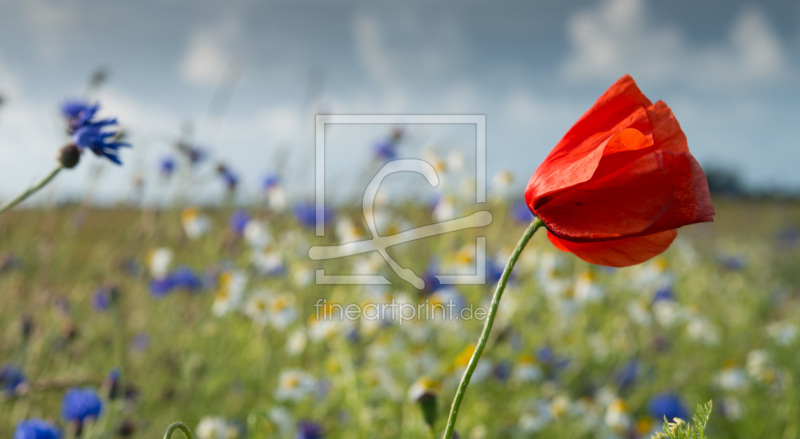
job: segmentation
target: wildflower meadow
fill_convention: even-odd
[[[256,68],[230,62],[214,83],[209,111],[164,132],[140,125],[142,120],[168,119],[160,109],[139,120],[131,100],[119,99],[108,69],[95,69],[78,92],[49,97],[47,110],[0,98],[0,132],[22,126],[14,105],[53,125],[59,141],[34,152],[38,168],[1,175],[0,220],[0,439],[188,438],[192,439],[527,438],[672,439],[800,438],[800,368],[800,198],[790,189],[751,190],[706,155],[708,139],[697,127],[704,114],[687,110],[686,95],[662,87],[648,69],[616,67],[593,83],[561,83],[560,87],[589,90],[578,106],[554,105],[547,111],[568,113],[570,122],[538,154],[522,147],[509,158],[492,135],[494,115],[473,111],[339,111],[338,103],[326,108],[317,75],[306,89],[302,125],[283,118],[269,126],[295,140],[290,148],[249,148],[244,160],[225,147],[249,128],[231,115],[233,130],[223,131],[226,106],[236,101],[237,73]],[[589,35],[595,19],[627,30],[617,16],[638,18],[644,6],[634,0],[604,2],[609,11],[583,14],[566,27]],[[380,30],[363,15],[355,15],[356,47],[376,56]],[[214,48],[204,47],[189,78],[202,84],[206,67],[220,64]],[[516,114],[547,116],[518,104]],[[231,24],[221,40],[237,40]],[[61,22],[49,14],[45,22],[57,29]],[[757,18],[743,24],[753,36]],[[590,71],[592,56],[576,65]],[[0,94],[6,83],[0,57]],[[410,17],[401,28],[417,29]],[[242,170],[258,166],[258,176]]]

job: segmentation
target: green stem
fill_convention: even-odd
[[[536,217],[524,233],[510,257],[499,280],[493,296],[489,312],[486,319],[483,329],[473,354],[462,377],[451,407],[444,436],[444,439],[451,439],[453,434],[459,409],[469,383],[487,343],[497,312],[499,304],[511,273],[522,251],[537,230],[545,224]]]
[[[185,438],[190,439],[194,439],[193,435],[189,429],[184,423],[180,422],[175,422],[169,426],[165,434],[163,439],[171,439],[172,433],[179,429],[183,434]]]
[[[6,203],[0,207],[0,215],[11,209],[48,184],[61,171],[62,167],[59,165],[53,170],[42,180],[37,184],[19,195],[15,198]]]

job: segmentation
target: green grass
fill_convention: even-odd
[[[317,300],[363,304],[377,299],[362,287],[297,284],[292,274],[300,267],[350,271],[350,259],[315,265],[306,257],[308,245],[321,243],[309,230],[301,230],[290,217],[249,210],[267,223],[289,274],[262,278],[251,271],[248,246],[225,229],[230,209],[208,210],[212,231],[197,240],[187,239],[180,226],[180,211],[153,212],[125,208],[84,210],[73,207],[45,210],[19,210],[0,217],[0,266],[4,254],[23,261],[20,267],[0,272],[0,362],[21,365],[28,378],[28,389],[19,395],[0,396],[0,437],[10,437],[18,421],[39,416],[59,423],[61,397],[68,386],[100,386],[111,368],[121,367],[124,386],[134,386],[139,396],[130,401],[114,400],[84,437],[110,437],[123,419],[136,425],[135,437],[160,437],[171,422],[184,420],[193,430],[205,416],[219,416],[235,421],[253,438],[294,437],[294,423],[305,418],[323,425],[327,438],[431,438],[421,413],[407,391],[423,375],[438,383],[439,433],[461,372],[454,359],[478,337],[482,321],[418,321],[374,326],[357,320],[358,337],[348,337],[351,328],[323,340],[308,339],[304,350],[289,354],[286,345],[309,331]],[[610,406],[621,407],[632,431],[638,427],[642,438],[661,428],[648,414],[647,402],[654,394],[676,392],[689,408],[713,399],[714,410],[706,429],[707,438],[762,437],[797,437],[800,432],[798,389],[798,339],[781,344],[774,336],[782,326],[800,328],[800,245],[780,246],[776,237],[782,229],[800,227],[800,204],[716,200],[716,222],[684,228],[678,241],[664,255],[641,266],[613,271],[593,267],[554,249],[540,232],[522,255],[482,362],[509,366],[512,374],[542,346],[549,346],[563,364],[537,362],[545,377],[529,382],[491,377],[471,384],[456,427],[462,438],[523,438],[535,434],[523,427],[543,421],[536,437],[591,438],[618,432],[609,420]],[[292,296],[299,317],[287,329],[262,328],[240,312],[218,317],[211,313],[215,287],[196,293],[178,291],[158,300],[148,293],[147,253],[161,246],[173,249],[175,266],[188,266],[201,271],[227,265],[249,273],[247,294],[263,289]],[[421,273],[432,256],[447,261],[475,238],[467,232],[402,245],[390,251],[400,263]],[[507,206],[496,205],[486,241],[490,256],[510,250],[526,227],[507,218]],[[318,381],[317,391],[297,401],[280,401],[275,395],[282,371],[303,370]],[[658,285],[643,278],[658,271],[673,278],[675,302],[657,311],[649,304]],[[119,310],[94,311],[91,298],[98,287],[114,284],[120,289]],[[639,361],[641,374],[633,387],[619,390],[614,376],[631,358]],[[394,216],[416,226],[432,222],[423,208],[407,205],[394,209]],[[486,307],[493,286],[468,286],[458,289],[468,303]],[[423,298],[384,268],[383,272],[395,283],[386,293],[418,304]],[[574,288],[583,281],[603,290],[600,300],[582,303]],[[718,260],[729,255],[742,255],[747,262],[742,270],[725,269]],[[289,414],[289,429],[285,431],[269,416],[279,410]],[[720,385],[720,373],[741,377],[741,387]],[[135,349],[132,342],[141,333],[151,340],[146,350]],[[24,339],[21,322],[27,316],[33,323],[33,332]],[[678,314],[672,325],[660,324],[655,315]],[[560,261],[552,272],[540,272],[553,256]],[[639,309],[648,323],[637,322],[630,309]],[[57,303],[69,304],[62,312]]]

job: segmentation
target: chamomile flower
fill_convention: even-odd
[[[449,195],[444,195],[439,198],[432,213],[433,219],[437,222],[442,222],[456,218],[458,214],[458,210],[456,206],[455,199]]]
[[[517,424],[519,429],[523,434],[530,435],[537,433],[544,429],[551,422],[552,418],[550,414],[550,405],[545,401],[538,399],[526,402],[525,406],[519,419]]]
[[[627,406],[623,400],[620,399],[616,399],[609,404],[604,417],[604,422],[614,433],[621,434],[629,430],[632,424],[632,418]]]
[[[339,337],[345,336],[351,332],[354,328],[354,322],[346,318],[344,314],[344,306],[340,304],[331,302],[324,302],[308,320],[308,337],[313,341],[324,341]]]
[[[366,238],[365,234],[358,228],[355,225],[351,219],[347,217],[341,217],[336,224],[336,233],[339,239],[339,242],[343,244],[362,240]]]
[[[285,267],[282,256],[277,250],[271,250],[267,251],[253,251],[250,256],[251,257],[251,261],[256,270],[262,275],[267,276],[274,276],[283,274],[285,271]]]
[[[175,254],[170,248],[162,247],[151,251],[147,256],[147,266],[152,277],[158,279],[164,278],[168,273]]]
[[[790,345],[797,339],[798,333],[797,326],[789,322],[782,321],[780,322],[774,322],[767,325],[766,329],[767,333],[772,340],[779,345],[784,346]]]
[[[205,417],[199,422],[195,431],[198,439],[234,439],[239,436],[239,432],[237,428],[229,423],[225,418],[213,416],[215,417]]]
[[[479,362],[473,373],[471,382],[477,384],[483,382],[491,375],[493,368],[492,362],[484,356]],[[473,343],[467,346],[461,353],[457,355],[454,364],[454,368],[456,375],[460,377],[470,360],[476,349],[476,344]]]
[[[514,365],[512,373],[512,381],[518,383],[526,383],[535,382],[541,380],[543,376],[543,372],[541,368],[533,355],[527,354],[521,354]]]
[[[293,356],[298,355],[304,351],[307,345],[308,339],[304,329],[296,329],[290,333],[286,340],[286,349],[289,354]]]
[[[599,283],[596,280],[596,274],[588,270],[586,270],[579,275],[574,287],[574,297],[578,302],[591,303],[600,301],[603,297],[603,290]]]
[[[220,274],[218,281],[218,289],[216,293],[212,307],[212,313],[216,316],[222,316],[239,309],[243,299],[244,289],[247,283],[247,276],[243,273],[239,271],[227,271]]]
[[[242,229],[242,235],[245,241],[252,249],[259,250],[264,248],[273,241],[272,237],[265,223],[259,220],[253,220],[248,220]]]
[[[501,199],[506,199],[513,195],[512,188],[514,181],[513,173],[509,170],[502,170],[493,176],[492,181],[492,191],[495,196]]]
[[[286,294],[277,295],[266,291],[262,291],[253,295],[248,302],[245,309],[245,313],[256,323],[262,325],[269,325],[274,328],[280,330],[284,330],[297,319],[297,311],[293,304],[293,296]]]
[[[714,381],[719,388],[726,391],[733,392],[746,389],[748,385],[748,379],[746,371],[743,368],[739,367],[735,364],[728,364],[719,372],[717,374]]]
[[[191,207],[184,209],[181,214],[181,222],[187,237],[190,239],[196,239],[206,234],[210,228],[210,221],[208,217],[202,214],[195,208]]]
[[[440,383],[426,376],[424,376],[415,381],[408,391],[408,397],[411,402],[418,402],[425,394],[431,394],[435,395],[441,392]]]
[[[278,386],[275,393],[275,398],[280,401],[299,401],[311,395],[317,388],[317,383],[316,379],[306,372],[295,369],[287,370],[281,373],[278,380]]]
[[[265,194],[268,208],[275,212],[281,212],[285,210],[287,206],[287,201],[285,192],[280,183],[280,178],[275,174],[269,174],[264,178],[262,186]]]

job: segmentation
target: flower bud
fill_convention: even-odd
[[[57,157],[57,159],[61,166],[68,169],[74,168],[80,161],[81,151],[75,144],[69,143],[71,144],[66,145],[59,150]]]

